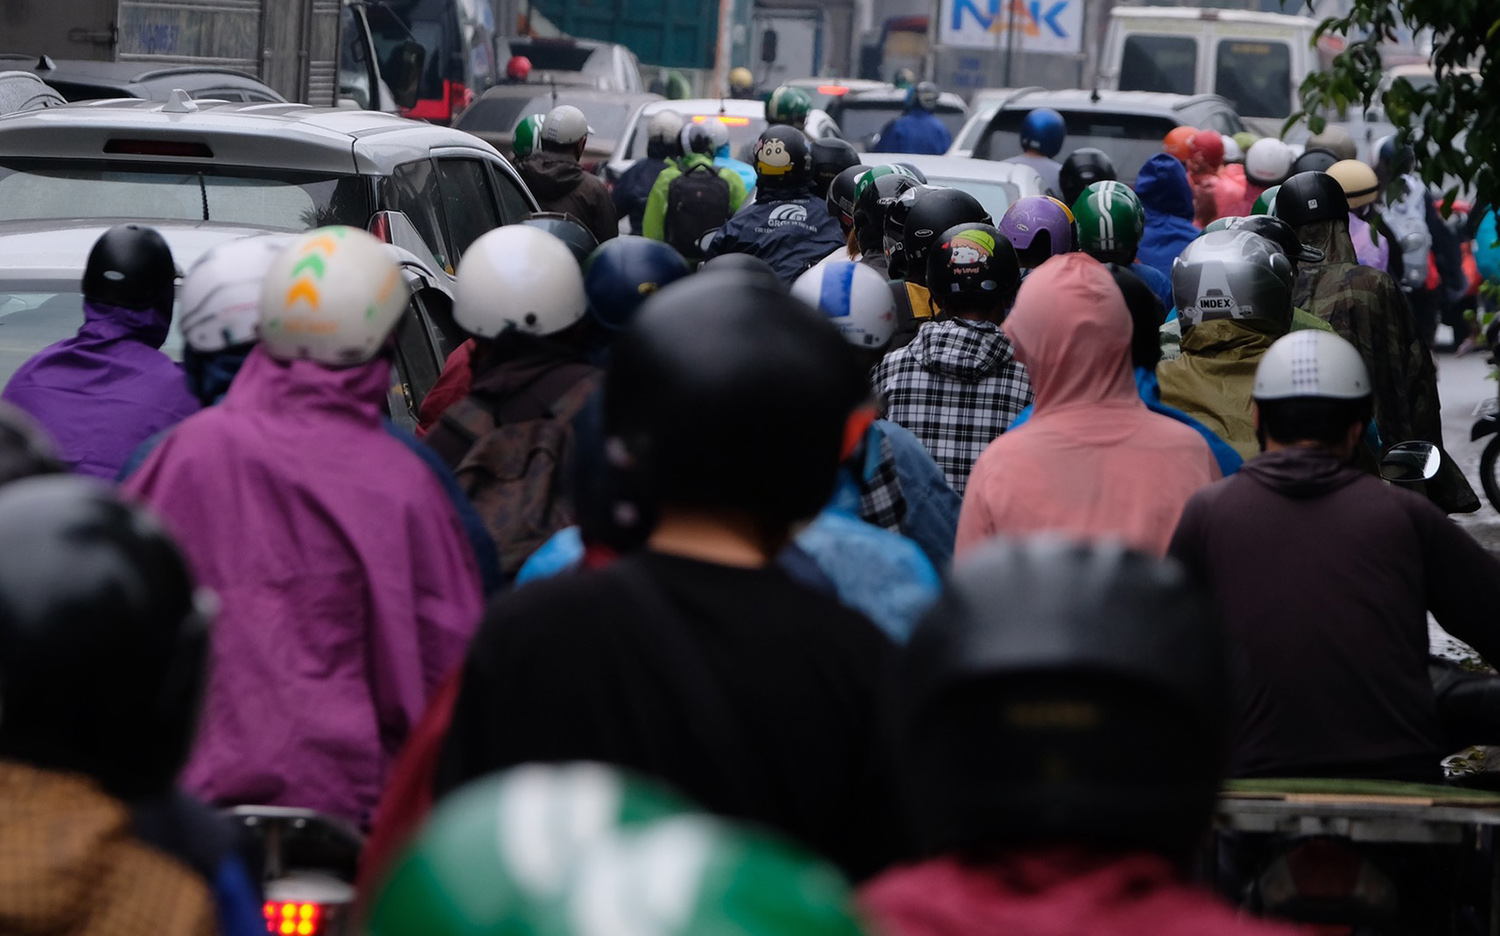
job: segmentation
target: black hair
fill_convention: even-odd
[[[1302,397],[1277,400],[1256,401],[1260,417],[1260,434],[1286,446],[1304,441],[1333,446],[1343,444],[1352,425],[1364,425],[1372,416],[1372,399],[1368,397],[1354,400]]]

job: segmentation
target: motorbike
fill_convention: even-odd
[[[241,831],[248,845],[259,857],[265,898],[263,909],[268,933],[284,936],[345,936],[353,931],[352,913],[355,897],[354,880],[364,839],[358,830],[342,820],[305,809],[260,805],[232,807],[225,814]]]
[[[1474,410],[1475,421],[1471,429],[1471,442],[1490,436],[1481,456],[1480,465],[1480,480],[1487,499],[1495,509],[1500,510],[1500,476],[1496,473],[1500,465],[1500,394],[1481,402]],[[1489,358],[1491,365],[1496,364],[1493,353]]]

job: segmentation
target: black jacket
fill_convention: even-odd
[[[806,270],[847,242],[837,219],[828,212],[824,199],[816,197],[807,188],[777,191],[763,184],[757,188],[757,201],[745,206],[722,227],[709,246],[707,253],[709,258],[728,253],[748,253],[766,261],[788,286]]]
[[[618,217],[629,217],[630,231],[639,236],[642,232],[643,216],[652,187],[660,174],[667,164],[666,160],[647,157],[638,160],[623,173],[615,184],[613,192],[613,203]]]
[[[618,235],[618,218],[608,190],[600,179],[585,172],[580,164],[570,156],[544,152],[538,152],[516,163],[516,168],[543,211],[568,213],[584,225],[600,243]]]

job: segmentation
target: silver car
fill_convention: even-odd
[[[929,184],[959,189],[973,195],[997,223],[1010,205],[1020,198],[1045,195],[1045,183],[1035,170],[1027,166],[947,155],[941,156],[910,154],[872,154],[865,159],[870,163],[899,163],[915,168],[925,176]]]

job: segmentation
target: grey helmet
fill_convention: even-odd
[[[1172,266],[1173,295],[1184,330],[1206,321],[1230,319],[1260,321],[1283,333],[1289,328],[1292,310],[1292,290],[1295,278],[1290,261],[1278,245],[1264,237],[1247,231],[1231,229],[1207,233],[1188,245]]]

